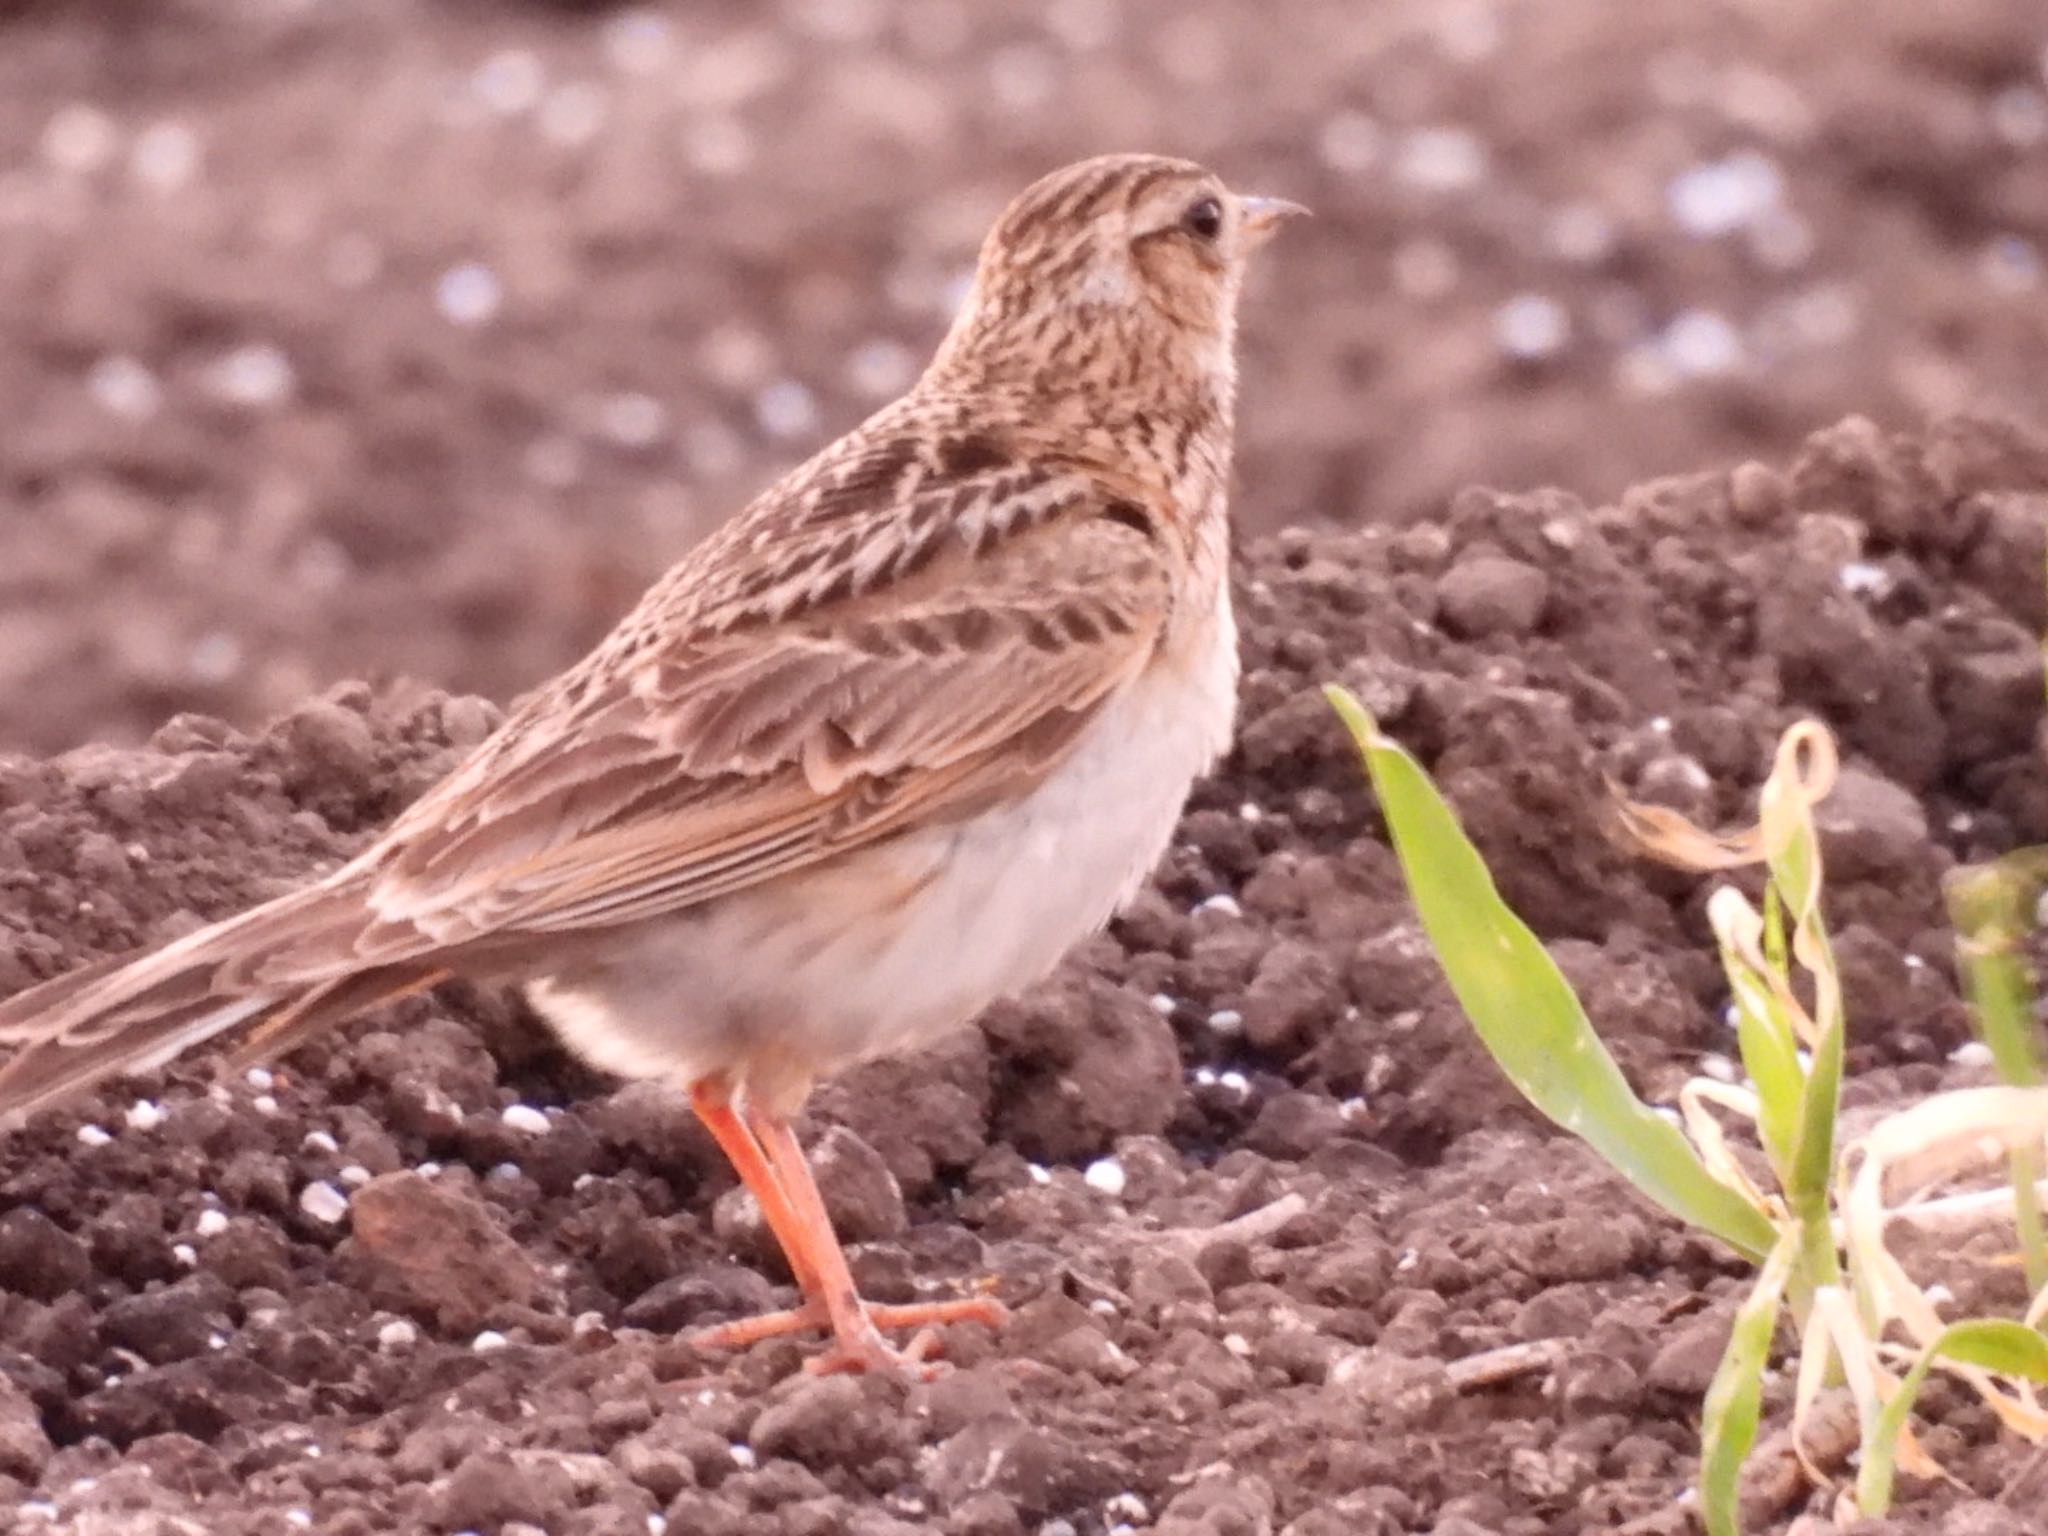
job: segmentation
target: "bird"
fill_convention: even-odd
[[[165,944],[44,981],[0,1003],[0,1124],[11,1124],[110,1075],[146,1072],[213,1036],[239,1034],[238,1064],[277,1056],[352,1015],[457,978],[519,987],[569,1050],[608,1073],[675,1084],[754,1196],[800,1292],[795,1308],[708,1327],[692,1343],[730,1350],[782,1335],[825,1333],[809,1370],[928,1375],[946,1324],[1004,1321],[992,1294],[892,1307],[861,1299],[792,1124],[815,1081],[868,1059],[927,1046],[1043,976],[1133,897],[1166,848],[1193,784],[1229,747],[1239,665],[1228,575],[1238,300],[1251,257],[1300,205],[1236,192],[1201,164],[1155,155],[1116,153],[1056,169],[1018,194],[987,233],[965,298],[926,369],[908,391],[762,493],[677,562],[590,654],[516,704],[495,731],[356,856],[302,888]]]

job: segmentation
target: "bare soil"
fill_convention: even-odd
[[[1938,882],[1952,865],[2048,838],[2040,651],[2048,439],[1959,406],[2042,414],[2047,11],[2032,3],[1303,4],[1239,6],[712,4],[644,11],[354,0],[302,5],[0,3],[0,992],[233,910],[342,859],[488,730],[501,700],[573,658],[674,555],[746,494],[895,390],[935,338],[985,219],[1029,175],[1108,146],[1184,151],[1319,212],[1276,251],[1247,315],[1240,590],[1247,659],[1241,736],[1141,904],[1048,983],[933,1055],[876,1066],[819,1093],[809,1129],[864,1284],[884,1300],[989,1282],[1020,1314],[1002,1337],[956,1329],[953,1373],[930,1387],[806,1379],[794,1345],[700,1358],[679,1334],[792,1294],[730,1176],[673,1092],[596,1078],[503,997],[450,990],[375,1017],[250,1082],[193,1060],[0,1138],[0,1531],[642,1536],[1107,1536],[1515,1536],[1687,1532],[1697,1410],[1743,1267],[1662,1219],[1520,1105],[1470,1039],[1416,932],[1382,828],[1319,686],[1346,680],[1434,773],[1648,1097],[1734,1049],[1697,883],[1635,862],[1608,840],[1609,783],[1719,821],[1742,814],[1782,725],[1813,713],[1842,734],[1850,770],[1829,814],[1831,906],[1855,1022],[1856,1111],[1972,1079]],[[1936,1387],[1929,1443],[1964,1486],[1915,1486],[1886,1533],[2003,1536],[2039,1530],[2044,1474],[1962,1395]],[[1780,1454],[1760,1463],[1753,1529],[1827,1509]],[[2009,1300],[2010,1275],[1973,1247],[1954,1257],[1957,1285]],[[1526,1344],[1521,1374],[1471,1373]]]
[[[16,1527],[84,1530],[635,1532],[902,1532],[1452,1533],[1684,1532],[1698,1402],[1743,1271],[1730,1255],[1664,1221],[1522,1108],[1475,1046],[1425,952],[1351,751],[1318,694],[1331,675],[1357,687],[1454,796],[1510,898],[1553,945],[1636,1082],[1655,1098],[1731,1044],[1696,883],[1631,862],[1605,835],[1609,781],[1717,820],[1737,816],[1782,725],[1805,712],[1833,721],[1851,756],[1828,826],[1833,912],[1851,995],[1858,1107],[1969,1079],[1938,881],[1952,864],[2048,837],[2038,733],[2047,438],[1967,419],[1903,440],[1851,420],[1811,440],[1790,464],[1644,484],[1617,504],[1468,492],[1436,523],[1251,540],[1240,570],[1247,668],[1239,749],[1198,796],[1155,888],[1053,980],[937,1054],[874,1066],[821,1092],[811,1115],[833,1197],[877,1298],[988,1282],[1019,1311],[1006,1334],[954,1330],[956,1371],[929,1388],[805,1377],[794,1344],[703,1358],[678,1332],[792,1294],[714,1152],[672,1090],[595,1080],[504,998],[453,992],[403,1006],[248,1082],[191,1061],[14,1133],[0,1160],[0,1468],[30,1501]],[[346,685],[251,735],[208,717],[179,716],[144,747],[0,760],[0,990],[229,910],[341,858],[487,729],[494,710],[476,699]],[[1887,1531],[2029,1530],[2030,1464],[1959,1394],[1943,1393],[1933,1443],[1973,1495],[1926,1487]],[[1540,1348],[1527,1373],[1470,1383],[1460,1362],[1524,1342]],[[1778,1463],[1755,1496],[1765,1526],[1810,1501]],[[2001,1283],[1973,1251],[1958,1284]]]

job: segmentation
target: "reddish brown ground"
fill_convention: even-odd
[[[1743,808],[1778,729],[1816,712],[1844,736],[1852,772],[1831,816],[1832,912],[1851,985],[1862,1105],[1968,1079],[1937,879],[1953,862],[2048,838],[2038,650],[2048,442],[1980,419],[1901,439],[1836,417],[2039,403],[2048,336],[2030,254],[2048,231],[2041,9],[2020,3],[1554,6],[1300,4],[1280,28],[1250,9],[985,5],[693,5],[658,32],[632,13],[387,4],[92,6],[0,4],[0,747],[69,755],[0,757],[0,992],[268,894],[352,849],[489,726],[490,707],[419,685],[322,687],[404,673],[502,698],[570,658],[704,525],[892,388],[942,325],[946,287],[1003,194],[1064,155],[1139,143],[1196,154],[1320,212],[1277,254],[1247,317],[1244,519],[1360,525],[1251,540],[1240,571],[1247,665],[1240,749],[1198,800],[1152,895],[1054,981],[947,1050],[831,1086],[812,1117],[864,1282],[884,1298],[991,1277],[1021,1315],[1005,1337],[956,1336],[957,1372],[931,1389],[804,1379],[791,1346],[699,1359],[676,1332],[789,1293],[674,1095],[595,1080],[499,997],[420,1000],[291,1060],[266,1089],[188,1063],[0,1140],[0,1531],[441,1532],[731,1536],[1099,1536],[1121,1525],[1182,1536],[1682,1532],[1697,1405],[1741,1267],[1660,1219],[1524,1111],[1471,1043],[1419,943],[1369,799],[1317,688],[1347,679],[1434,771],[1648,1095],[1731,1047],[1696,883],[1630,862],[1603,838],[1604,779],[1724,820]],[[1919,1488],[1890,1531],[1988,1536],[2034,1530],[2042,1478],[1952,1392],[1929,1439],[1972,1492]],[[1496,331],[1516,295],[1557,300],[1570,336],[1544,360],[1505,360]],[[1450,1364],[1518,1340],[1559,1341],[1547,1370],[1461,1391]],[[436,286],[466,261],[487,265],[501,299],[481,324],[446,320]],[[1733,234],[1689,238],[1666,205],[1675,176],[1720,164],[1680,195],[1751,213]],[[1807,1506],[1785,1478],[1757,1492],[1760,1529]],[[1673,378],[1734,336],[1743,362],[1722,376]],[[1548,480],[1582,491],[1500,497],[1460,487]],[[1125,1178],[1114,1196],[1082,1177],[1104,1155]]]

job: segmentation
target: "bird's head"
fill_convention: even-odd
[[[1284,199],[1239,195],[1198,163],[1156,156],[1125,154],[1098,157],[1054,171],[1023,191],[1000,217],[982,247],[970,294],[940,355],[942,361],[1010,349],[1057,379],[1064,369],[1080,377],[1108,366],[1146,365],[1230,374],[1237,299],[1248,260],[1284,220],[1307,211]]]

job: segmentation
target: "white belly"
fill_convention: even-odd
[[[599,1066],[628,1075],[697,1079],[722,1072],[780,1098],[800,1094],[810,1079],[861,1059],[924,1044],[1047,974],[1074,943],[1099,928],[1135,893],[1166,848],[1192,782],[1228,745],[1235,704],[1236,638],[1225,598],[1182,667],[1158,665],[1108,704],[1062,765],[1026,799],[952,826],[914,833],[830,866],[636,929],[599,960],[533,986],[533,999],[572,1045]],[[887,893],[914,888],[915,894],[893,903]]]

